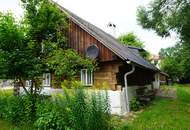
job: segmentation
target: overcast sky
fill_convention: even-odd
[[[80,17],[86,20],[99,27],[105,31],[109,31],[108,30],[107,24],[110,22],[114,23],[117,27],[116,28],[116,32],[117,36],[129,32],[134,32],[140,39],[142,41],[145,43],[145,49],[149,51],[154,54],[158,54],[160,48],[165,48],[169,46],[171,46],[175,44],[177,39],[175,35],[169,38],[162,38],[158,36],[153,32],[155,31],[150,31],[142,29],[137,23],[136,18],[136,11],[138,6],[142,5],[146,5],[152,0],[55,0],[63,6],[79,16]],[[0,11],[1,11],[5,12],[9,10],[13,12],[16,17],[20,17],[23,16],[23,11],[20,5],[20,4],[19,0],[0,0]]]

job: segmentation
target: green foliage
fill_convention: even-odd
[[[146,7],[139,7],[138,12],[137,19],[142,27],[146,29],[151,29],[155,31],[159,35],[163,37],[168,37],[171,33],[171,32],[175,32],[178,34],[180,41],[180,45],[179,43],[175,46],[164,50],[163,48],[160,53],[164,53],[164,57],[162,59],[161,68],[169,74],[174,80],[178,79],[183,81],[184,82],[190,82],[189,80],[190,74],[189,68],[190,64],[189,59],[190,45],[189,47],[190,39],[190,27],[189,29],[190,23],[190,5],[189,1],[185,0],[154,0],[148,5],[147,9]]]
[[[25,32],[28,29],[26,25],[19,21],[16,21],[12,15],[12,14],[8,13],[6,14],[2,14],[0,17],[0,39],[1,37],[0,44],[0,77],[6,79],[11,79],[15,80],[15,84],[17,82],[21,83],[19,84],[24,87],[24,84],[22,84],[23,80],[29,79],[33,80],[33,81],[45,71],[46,65],[40,58],[39,53],[38,54],[39,50],[34,49],[36,44],[36,42],[29,38]],[[34,86],[39,87],[37,84]],[[29,92],[26,93],[29,94]]]
[[[81,89],[71,90],[65,89],[64,91],[64,95],[60,95],[53,100],[54,101],[49,101],[42,105],[40,104],[38,107],[38,119],[35,123],[35,126],[40,129],[51,129],[60,130],[64,129],[83,130],[106,130],[110,128],[110,117],[111,119],[108,101],[107,97],[105,97],[105,93],[103,94],[98,93],[88,94],[82,89],[80,88]],[[87,99],[87,96],[92,98]]]
[[[32,97],[26,96],[19,97],[15,97],[12,95],[8,95],[2,92],[0,94],[0,104],[1,108],[0,113],[0,118],[2,118],[14,124],[19,125],[24,125],[28,123],[28,124],[32,122],[35,118],[36,117],[32,115],[34,114],[33,112],[32,106],[33,104],[31,98]]]
[[[130,102],[130,108],[132,111],[136,111],[140,110],[141,106],[140,102],[136,99],[138,98],[133,98]]]
[[[26,93],[32,95],[37,95],[42,86],[39,81],[42,80],[43,73],[51,72],[55,72],[55,76],[57,76],[59,80],[63,75],[69,79],[74,78],[79,69],[84,67],[88,68],[93,69],[94,61],[87,59],[83,58],[73,50],[67,49],[67,40],[65,36],[68,30],[68,20],[66,16],[62,13],[58,7],[49,1],[45,0],[22,0],[22,4],[25,11],[25,17],[20,21],[16,21],[13,16],[9,13],[5,14],[0,13],[0,78],[5,79],[10,79],[15,80],[14,83],[25,88],[24,80],[31,80],[32,84],[30,89],[31,91],[24,89]]]
[[[44,40],[48,40],[50,37],[53,42],[59,42],[59,44],[64,44],[65,46],[65,39],[64,35],[59,35],[64,33],[62,32],[67,30],[67,19],[66,17],[57,6],[53,4],[49,1],[45,0],[21,0],[23,4],[23,8],[25,9],[25,20],[24,18],[25,23],[28,27],[28,34],[31,38],[39,43],[43,41]]]
[[[111,124],[110,119],[111,121],[110,107],[108,101],[108,97],[106,92],[101,92],[85,91],[83,88],[77,87],[77,89],[64,89],[64,93],[61,93],[51,98],[42,98],[38,97],[35,103],[36,109],[33,109],[33,98],[29,97],[30,96],[15,97],[11,95],[7,95],[3,93],[0,93],[0,118],[8,121],[18,126],[23,126],[29,124],[37,129],[48,130],[50,129],[59,130],[108,130],[111,128]],[[36,112],[32,111],[35,110]]]
[[[118,38],[120,42],[126,45],[134,46],[137,47],[144,48],[143,42],[139,40],[135,34],[133,33],[126,33],[128,34],[124,34],[120,36],[118,37],[120,38]]]
[[[160,62],[161,68],[162,70],[170,75],[173,80],[177,80],[177,79],[184,82],[184,81],[188,81],[188,80],[190,76],[189,70],[190,72],[190,70],[188,66],[190,66],[190,56],[189,58],[190,52],[190,46],[186,44],[178,44],[173,47],[170,47],[165,49],[161,49],[160,54],[159,52],[161,59],[161,64]]]
[[[23,87],[27,95],[17,97],[11,96],[7,97],[3,96],[0,99],[1,106],[0,115],[1,117],[13,123],[19,124],[26,123],[32,123],[37,120],[36,124],[39,129],[64,129],[71,128],[80,129],[87,128],[87,122],[83,122],[87,114],[86,110],[88,103],[85,99],[86,95],[81,91],[78,90],[72,97],[66,96],[72,100],[65,101],[61,99],[57,102],[49,101],[53,104],[49,104],[43,100],[40,101],[38,95],[42,86],[41,87],[42,74],[48,72],[55,72],[55,76],[57,76],[59,80],[63,76],[66,78],[71,80],[81,68],[94,69],[94,61],[86,58],[83,58],[73,50],[67,48],[67,39],[64,37],[68,30],[67,29],[68,21],[66,16],[53,4],[49,1],[45,0],[21,0],[25,11],[25,17],[20,21],[16,21],[11,13],[4,14],[0,13],[0,78],[7,79],[13,79],[15,84]],[[24,82],[26,80],[31,80],[32,84],[28,91],[26,90]],[[73,112],[69,112],[64,108],[73,109]],[[107,125],[106,123],[101,125],[104,129]],[[49,109],[53,105],[54,109]],[[41,111],[45,111],[45,113],[41,113]],[[68,119],[64,118],[68,116]],[[104,120],[103,116],[101,119]],[[47,111],[43,109],[44,107]]]
[[[50,69],[54,71],[57,78],[61,79],[64,74],[64,76],[65,79],[70,80],[83,68],[94,69],[95,63],[94,61],[86,58],[82,58],[81,56],[77,54],[77,52],[71,49],[63,50],[64,49],[61,49],[54,51],[50,54],[47,62],[49,66]]]
[[[151,29],[155,30],[158,35],[163,36],[169,36],[172,30],[173,31],[180,35],[180,39],[189,43],[190,39],[190,33],[189,35],[190,28],[189,30],[190,22],[189,18],[190,16],[190,5],[189,1],[185,0],[153,0],[148,6],[147,8],[143,7],[140,7],[138,10],[137,20],[138,20],[140,25],[144,28],[147,29]]]
[[[103,92],[95,92],[93,93],[92,93],[90,102],[89,107],[89,111],[88,109],[89,114],[88,129],[95,130],[104,130],[109,129],[109,128],[111,125],[110,119],[111,117],[110,112],[110,108],[108,100],[108,96],[107,93]]]
[[[0,15],[0,64],[1,78],[14,79],[12,78],[16,77],[17,73],[22,73],[23,71],[23,69],[21,68],[23,61],[18,61],[17,58],[20,60],[19,58],[23,58],[22,52],[24,51],[24,33],[22,29],[19,24],[20,23],[17,23],[10,13],[6,13],[8,14],[4,14]],[[17,64],[14,66],[12,65]]]
[[[47,129],[61,130],[65,128],[66,127],[65,120],[63,120],[67,117],[63,117],[65,114],[64,109],[65,111],[65,108],[60,106],[60,104],[56,104],[56,103],[50,100],[44,100],[46,101],[42,101],[37,104],[37,119],[34,124],[38,129],[42,129],[49,130]],[[61,105],[64,106],[64,104]]]
[[[120,36],[119,36],[118,40],[123,44],[125,45],[132,46],[136,47],[143,48],[145,47],[142,41],[139,40],[137,36],[133,33],[126,33],[128,34],[124,34]],[[140,52],[140,55],[144,58],[148,60],[150,55],[150,53],[146,51],[142,52]]]

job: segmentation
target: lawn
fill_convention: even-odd
[[[159,98],[154,101],[153,104],[146,108],[145,109],[144,111],[138,114],[136,114],[135,118],[130,119],[127,124],[129,130],[190,130],[190,85],[175,85],[174,87],[176,88],[177,92],[177,99],[163,99]]]

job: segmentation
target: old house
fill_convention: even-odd
[[[60,9],[64,13],[68,16],[69,20],[69,32],[68,39],[69,47],[74,49],[82,56],[88,56],[95,59],[98,63],[98,70],[94,71],[94,72],[86,69],[82,69],[80,75],[80,79],[83,84],[88,87],[105,84],[110,88],[109,92],[109,96],[111,101],[111,108],[113,113],[121,114],[125,113],[129,111],[129,105],[130,101],[136,94],[136,90],[137,88],[146,86],[150,88],[159,88],[159,70],[153,65],[141,57],[138,53],[139,49],[134,47],[122,45],[119,41],[110,35],[99,28],[86,21],[63,7],[56,3],[55,3]],[[51,74],[44,74],[44,86],[51,86]]]

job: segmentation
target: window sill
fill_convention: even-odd
[[[92,87],[94,85],[92,84],[88,84],[83,86],[87,87]]]
[[[51,87],[51,85],[43,85],[43,87]]]

